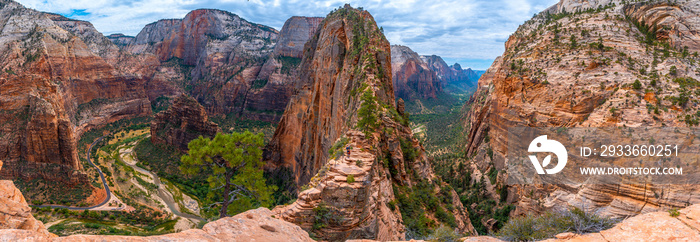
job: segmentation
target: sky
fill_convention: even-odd
[[[537,13],[555,4],[558,0],[438,0],[431,1],[421,0],[296,0],[206,0],[201,1],[189,0],[77,0],[63,1],[35,0],[15,0],[27,7],[47,12],[58,13],[70,18],[89,21],[101,32],[106,35],[118,33],[134,36],[147,24],[161,19],[176,18],[183,18],[189,11],[202,8],[211,8],[224,10],[234,13],[251,22],[267,25],[279,30],[287,19],[293,16],[325,16],[331,11],[348,3],[355,7],[362,7],[373,15],[378,25],[384,28],[384,32],[391,44],[405,45],[421,55],[440,55],[448,64],[459,63],[464,68],[469,67],[476,70],[486,70],[496,57],[503,53],[505,41],[520,25]]]

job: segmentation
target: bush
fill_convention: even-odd
[[[679,216],[680,214],[680,212],[676,209],[670,209],[669,212],[669,216],[674,217],[674,218]]]
[[[635,82],[633,84],[633,88],[638,90],[641,89],[642,85],[640,81],[639,80],[635,80]]]
[[[602,218],[595,214],[589,213],[577,208],[571,208],[571,209],[559,212],[548,212],[539,216],[526,216],[517,218],[513,218],[495,235],[499,238],[508,241],[526,241],[541,240],[554,237],[557,234],[565,232],[573,232],[581,234],[586,233],[595,233],[613,227],[617,220]]]
[[[461,235],[460,235],[454,231],[454,229],[447,227],[443,225],[433,231],[433,233],[429,236],[427,240],[429,241],[440,242],[458,242],[461,237]]]
[[[354,177],[351,173],[350,175],[347,175],[347,182],[350,183],[354,183],[355,181]]]

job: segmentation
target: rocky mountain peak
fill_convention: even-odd
[[[305,46],[300,69],[301,77],[297,85],[297,92],[291,99],[265,154],[269,169],[279,174],[287,171],[297,187],[288,189],[299,191],[298,199],[290,205],[277,207],[273,210],[280,218],[297,224],[314,236],[324,240],[338,241],[355,239],[399,240],[405,238],[406,228],[403,221],[404,217],[392,202],[399,196],[408,196],[420,183],[432,189],[428,193],[437,192],[442,185],[433,172],[424,150],[408,126],[408,120],[396,110],[391,69],[391,47],[369,13],[346,6],[330,13],[321,23],[315,35]],[[452,199],[450,206],[455,214],[454,227],[463,232],[473,232],[473,228],[458,199]],[[418,55],[414,53],[411,58],[420,62]],[[444,194],[456,194],[449,188]]]
[[[492,167],[500,171],[507,167],[506,152],[506,130],[510,127],[689,127],[697,124],[696,84],[700,74],[694,71],[698,68],[698,57],[694,53],[699,39],[700,20],[697,16],[700,6],[696,1],[687,1],[630,3],[618,1],[562,1],[552,8],[566,11],[545,11],[525,23],[507,41],[506,50],[480,79],[479,88],[471,99],[465,127],[469,131],[465,148],[469,154],[476,155],[475,162],[485,169]],[[586,185],[574,188],[553,186],[536,188],[519,186],[509,188],[509,201],[519,204],[515,214],[525,214],[553,208],[570,206],[583,199],[596,202],[596,209],[609,216],[622,217],[700,202],[696,198],[697,188],[648,184]],[[644,186],[647,191],[664,191],[664,195],[651,198],[637,195],[637,186]],[[562,198],[546,205],[538,205],[539,201],[555,197]],[[496,183],[505,183],[508,175],[500,172]],[[525,194],[527,189],[534,189],[539,196],[529,197]],[[686,201],[678,201],[675,197],[689,197]],[[493,156],[485,155],[487,150],[493,150]]]
[[[369,13],[355,9],[341,8],[328,15],[319,25],[323,26],[305,46],[300,66],[300,79],[296,84],[297,94],[292,97],[269,147],[273,151],[270,164],[293,168],[298,186],[308,183],[309,180],[327,160],[327,148],[357,122],[356,112],[359,107],[359,96],[364,89],[369,87],[376,98],[389,105],[394,105],[394,97],[391,83],[389,43],[378,29]],[[323,132],[308,132],[306,131],[317,130]],[[303,122],[305,127],[299,127]]]
[[[280,37],[275,47],[274,54],[280,56],[292,57],[297,58],[302,58],[304,46],[314,35],[323,19],[322,17],[307,17],[293,16],[286,21],[279,35]]]

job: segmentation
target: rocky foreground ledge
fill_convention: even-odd
[[[307,232],[296,225],[279,219],[267,208],[261,208],[250,210],[232,217],[221,219],[207,224],[201,229],[192,229],[177,233],[149,237],[125,236],[77,235],[65,237],[58,237],[48,232],[44,225],[31,215],[31,209],[21,193],[14,185],[12,181],[2,180],[0,184],[0,242],[5,241],[254,241],[258,242],[277,241],[313,241]],[[555,239],[545,240],[549,242],[562,241],[690,241],[700,241],[700,203],[680,210],[678,216],[671,216],[669,212],[657,212],[640,215],[623,220],[613,228],[596,233],[580,235],[569,233],[559,234]],[[462,238],[462,241],[475,242],[483,242],[502,241],[496,238],[484,236]],[[370,240],[350,240],[356,242],[372,241]]]
[[[250,210],[232,217],[221,219],[207,224],[201,229],[192,229],[177,233],[155,236],[144,237],[132,236],[77,235],[73,235],[65,237],[57,237],[31,230],[15,229],[0,229],[0,241],[125,241],[227,241],[256,241],[265,242],[288,241],[304,242],[313,241],[309,236],[307,232],[303,230],[298,226],[272,217],[272,212],[266,208],[257,208],[259,209]]]

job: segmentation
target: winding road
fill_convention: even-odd
[[[173,197],[167,194],[167,192],[162,187],[159,177],[154,173],[146,170],[134,165],[126,164],[140,172],[149,174],[153,177],[155,184],[159,187],[158,191],[158,195],[166,204],[173,214],[177,216],[193,220],[202,221],[207,221],[204,219],[195,215],[180,212]],[[98,171],[106,192],[107,196],[105,200],[96,205],[88,207],[76,207],[56,205],[32,205],[32,207],[41,208],[64,208],[70,210],[88,210],[100,207],[108,203],[111,199],[112,194],[104,175],[99,167],[91,161],[91,152],[94,146],[106,136],[102,136],[94,141],[90,146],[87,153],[87,159],[90,165],[91,165]]]
[[[196,220],[201,222],[206,220],[198,216],[191,214],[180,212],[176,202],[171,194],[169,194],[162,184],[157,174],[153,172],[144,169],[135,165],[125,162],[129,166],[134,169],[138,172],[145,174],[147,174],[151,176],[153,180],[155,185],[158,186],[158,192],[157,196],[160,197],[167,206],[171,212],[177,216],[185,218],[192,220]],[[136,159],[136,156],[132,154],[132,158]],[[133,151],[128,152],[132,153]]]
[[[64,208],[70,210],[88,210],[97,208],[102,206],[108,203],[111,199],[111,192],[104,175],[100,169],[91,161],[91,152],[95,144],[101,141],[105,136],[102,136],[94,141],[90,146],[87,153],[87,159],[90,165],[92,165],[97,170],[99,174],[105,189],[107,195],[106,199],[102,202],[96,205],[88,207],[73,207],[69,206],[51,205],[32,205],[32,207],[41,208],[49,207],[50,208]]]

